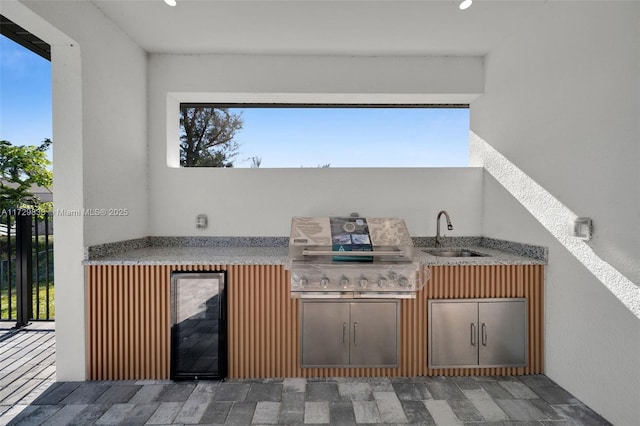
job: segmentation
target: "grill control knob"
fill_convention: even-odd
[[[381,276],[378,281],[378,285],[382,288],[386,287],[388,282],[386,278]]]
[[[308,283],[308,279],[304,277],[303,277],[299,279],[299,285],[302,289],[303,288],[307,287]]]
[[[405,277],[401,275],[398,280],[398,283],[400,287],[409,287],[410,285],[409,280]]]
[[[320,286],[323,288],[327,288],[329,286],[330,280],[326,276],[322,278],[321,278],[320,282]]]
[[[359,282],[360,287],[362,288],[366,288],[368,285],[368,280],[363,276],[361,276]]]
[[[341,287],[345,289],[348,288],[349,284],[349,279],[345,276],[343,275],[340,280],[340,283]]]

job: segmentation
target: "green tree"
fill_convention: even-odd
[[[47,159],[46,151],[53,141],[46,138],[40,146],[15,146],[5,140],[0,141],[0,209],[9,209],[25,207],[39,208],[42,202],[31,192],[34,185],[49,188],[52,184],[52,173],[49,167],[52,163]]]
[[[221,108],[205,106],[183,106],[181,110],[180,122],[181,128],[180,140],[181,144],[180,161],[182,167],[233,167],[233,162],[238,153],[239,145],[235,139],[236,133],[243,128],[243,120],[240,114],[229,113],[228,108]]]

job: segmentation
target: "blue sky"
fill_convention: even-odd
[[[0,36],[0,139],[9,141],[15,145],[38,145],[46,138],[52,138],[52,106],[51,83],[51,63],[4,36]]]
[[[234,164],[238,167],[250,167],[250,161],[242,161],[255,156],[262,158],[261,167],[315,167],[326,164],[336,167],[463,167],[468,166],[469,150],[469,112],[467,108],[451,109],[429,108],[340,108],[325,109],[309,108],[250,108],[241,110],[244,121],[244,128],[236,135],[240,146],[240,152]]]
[[[244,127],[236,136],[241,150],[235,162],[235,167],[251,167],[250,157],[261,157],[261,167],[315,167],[326,164],[336,167],[463,167],[468,165],[469,149],[469,112],[467,108],[456,109],[338,108],[328,109],[306,108],[251,108],[234,111],[243,113]],[[3,36],[0,36],[0,139],[8,140],[15,145],[38,145],[46,138],[52,138],[51,63]]]

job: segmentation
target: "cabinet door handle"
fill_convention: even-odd
[[[346,334],[347,324],[345,321],[343,324],[343,344],[347,343],[346,342]]]
[[[475,323],[471,323],[471,344],[472,346],[476,346],[476,327]]]
[[[357,331],[358,323],[356,322],[354,322],[354,346],[356,345],[357,341]]]
[[[487,325],[486,323],[482,323],[482,344],[483,346],[487,346]]]

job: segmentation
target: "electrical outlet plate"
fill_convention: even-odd
[[[201,229],[206,229],[208,225],[208,221],[207,216],[206,214],[198,214],[196,218],[196,228]]]
[[[587,217],[576,217],[573,221],[570,227],[571,235],[577,238],[588,241],[592,238],[593,227],[592,224],[592,219]]]

